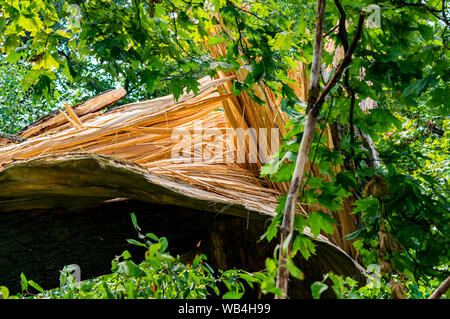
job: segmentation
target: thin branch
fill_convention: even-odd
[[[339,25],[338,25],[334,27],[329,30],[324,36],[325,37],[327,37],[329,35],[339,27]]]
[[[178,37],[178,33],[176,21],[176,17],[174,16],[172,20],[173,20],[174,28],[174,33],[175,31],[174,38],[174,39],[176,43],[184,53],[188,56],[192,58],[192,55],[188,52],[185,49],[180,43],[177,38]],[[174,13],[176,13],[175,11],[175,7],[173,7]]]
[[[248,53],[248,47],[245,41],[243,40],[242,31],[239,27],[239,22],[236,16],[235,17],[236,26],[239,35],[238,42],[244,55],[248,58],[249,62],[253,60],[249,54]],[[245,43],[245,48],[244,46]]]
[[[440,299],[440,298],[450,287],[450,275],[432,294],[428,299]]]
[[[346,90],[350,96],[349,124],[350,126],[350,144],[353,145],[355,137],[353,118],[354,109],[355,103],[355,92],[353,88],[349,83],[349,71],[347,68],[344,75],[344,85]],[[346,28],[346,14],[339,0],[333,0],[340,14],[339,23],[339,32],[338,34],[343,46],[345,55],[349,51],[349,47],[348,36]],[[354,155],[354,151],[352,147],[350,151],[352,158]]]
[[[91,23],[87,8],[86,7],[84,1],[81,1],[81,4],[86,14],[86,17],[89,23]],[[78,5],[80,5],[80,1],[76,1]]]
[[[282,30],[271,23],[271,22],[266,19],[261,17],[257,14],[253,12],[249,11],[246,10],[237,6],[231,2],[228,3],[235,8],[241,11],[251,15],[257,18],[257,19],[262,21],[266,23],[270,26],[276,31],[280,32]]]
[[[334,2],[340,14],[339,23],[339,27],[338,34],[341,40],[344,50],[344,52],[347,52],[349,48],[348,37],[346,29],[346,14],[339,0],[334,0]]]
[[[137,16],[139,24],[140,29],[145,33],[150,40],[154,40],[154,38],[148,33],[147,29],[143,28],[140,16],[140,12],[139,5],[137,2],[137,0],[131,0],[133,1],[135,6],[136,6]]]

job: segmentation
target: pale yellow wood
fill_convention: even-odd
[[[82,123],[71,107],[66,103],[64,103],[64,105],[68,114],[73,121],[80,127],[83,127],[83,125]]]
[[[78,126],[78,123],[77,123],[64,112],[65,111],[60,110],[60,115],[62,115],[74,128],[79,129],[81,128],[79,124]]]

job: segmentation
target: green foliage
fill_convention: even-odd
[[[306,176],[300,192],[300,199],[308,204],[318,204],[333,210],[342,209],[342,199],[351,195],[361,199],[356,201],[353,213],[357,215],[360,225],[356,232],[345,237],[349,240],[355,240],[355,246],[362,255],[366,265],[379,262],[376,252],[379,242],[378,234],[381,221],[385,219],[388,232],[400,242],[402,249],[389,255],[387,259],[393,261],[397,271],[408,276],[411,287],[422,287],[431,281],[439,281],[448,276],[448,253],[450,245],[448,238],[448,149],[448,82],[448,64],[449,52],[446,44],[448,27],[440,2],[426,1],[420,6],[414,6],[402,1],[374,1],[381,9],[381,28],[365,28],[351,64],[338,85],[330,92],[331,98],[324,106],[319,117],[319,131],[315,134],[310,159],[318,168],[323,177]],[[290,129],[279,152],[274,157],[272,161],[262,168],[261,176],[269,176],[275,182],[287,182],[291,181],[305,119],[295,111],[287,112],[291,118]],[[301,235],[307,226],[315,237],[321,232],[328,233],[333,232],[333,223],[328,215],[318,212],[314,212],[306,217],[296,217],[295,228],[298,232],[293,241],[294,252],[300,251],[306,259],[312,251],[306,243],[310,240]],[[390,192],[380,200],[370,197],[362,198],[363,188],[376,173],[384,175]],[[374,3],[363,1],[339,1],[346,14],[346,21],[355,21],[361,8]],[[361,131],[374,139],[382,161],[380,169],[375,169],[365,140],[358,140]],[[332,151],[326,147],[322,134],[326,123],[342,134],[340,142]],[[277,210],[278,214],[263,237],[269,240],[275,238],[285,203],[284,197]],[[330,29],[339,23],[340,13],[336,6],[328,3],[325,27]],[[351,298],[354,293],[361,294],[351,289],[343,293],[344,282],[331,274],[329,278],[338,287],[339,297]],[[378,107],[365,113],[358,107],[359,103],[369,97],[378,102]],[[342,44],[344,39],[340,32],[327,33],[338,44]],[[325,283],[317,283],[312,289],[316,298],[325,287]],[[335,174],[332,169],[332,165],[344,166],[348,171]],[[334,53],[324,52],[324,62],[331,64]],[[347,31],[349,41],[356,24],[350,22]],[[366,297],[377,298],[390,295],[367,292]],[[349,85],[355,94],[353,107],[348,92]],[[301,45],[301,51],[310,52],[308,46]],[[303,108],[297,104],[297,111]],[[364,69],[363,79],[359,78]]]
[[[129,251],[125,251],[120,255],[115,257],[111,263],[111,274],[79,282],[70,274],[70,270],[66,268],[61,271],[60,282],[60,287],[46,291],[33,281],[26,278],[24,274],[21,274],[22,293],[8,298],[43,299],[184,299],[203,299],[209,297],[221,297],[225,299],[239,299],[244,295],[246,286],[253,288],[255,284],[259,285],[264,277],[263,273],[250,273],[240,270],[215,271],[207,264],[205,255],[197,255],[191,264],[184,264],[176,257],[171,256],[167,251],[168,243],[165,237],[159,238],[151,233],[141,234],[135,215],[131,214],[132,222],[138,233],[138,241],[129,241],[130,243],[146,247],[145,258],[141,263],[135,264]],[[8,288],[1,286],[0,292],[5,300],[9,295]],[[34,288],[38,293],[31,292],[30,288]]]
[[[179,1],[176,5],[169,1],[150,5],[146,2],[136,0],[131,3],[123,1],[91,1],[82,5],[75,3],[80,9],[75,16],[68,9],[70,2],[41,1],[0,1],[3,18],[1,26],[2,30],[3,53],[8,55],[7,60],[11,63],[22,61],[33,65],[28,74],[31,78],[29,85],[41,85],[43,90],[49,90],[52,84],[48,79],[54,79],[56,74],[61,74],[70,81],[77,80],[84,76],[80,65],[93,64],[111,76],[117,81],[137,88],[144,85],[151,95],[163,78],[169,82],[168,86],[177,98],[181,94],[182,87],[187,87],[195,92],[198,85],[196,73],[203,64],[202,56],[196,53],[207,33],[205,28],[211,26],[207,13],[202,10],[202,4],[189,4]],[[187,39],[187,33],[191,38]]]
[[[368,276],[368,283],[365,285],[361,285],[350,277],[344,278],[331,272],[325,274],[322,281],[316,281],[311,286],[312,295],[314,299],[320,299],[321,294],[330,288],[338,299],[384,299],[391,298],[391,284],[384,279],[375,279]],[[406,293],[405,295],[407,299],[426,299],[432,294],[439,284],[439,281],[432,281],[428,286],[421,282],[419,285],[415,284],[411,281],[406,282]],[[448,292],[441,297],[444,299],[448,299]]]
[[[18,64],[13,66],[9,65],[0,56],[0,131],[7,133],[13,133],[29,124],[52,109],[53,105],[44,100],[33,99],[32,90],[26,90],[21,86],[26,77],[26,67]]]
[[[30,76],[31,66],[21,62],[11,65],[4,58],[0,56],[0,131],[6,133],[15,133],[49,113],[59,108],[63,108],[65,103],[73,105],[117,86],[112,79],[100,73],[97,66],[92,64],[76,66],[82,70],[83,77],[80,75],[76,90],[71,82],[61,76],[53,77],[50,82],[44,82],[50,86],[44,87],[40,81],[35,85],[31,87],[29,81],[34,80]]]

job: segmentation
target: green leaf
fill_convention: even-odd
[[[143,243],[133,239],[127,239],[127,242],[133,245],[144,247],[145,247],[147,246]]]
[[[145,236],[157,242],[159,242],[159,239],[155,234],[151,233],[146,233],[146,234]]]
[[[163,243],[154,243],[156,244],[152,244],[149,249],[149,253],[148,254],[151,259],[156,253],[160,248],[161,250],[162,244]]]
[[[357,238],[358,238],[358,237],[364,230],[364,228],[362,228],[352,233],[345,235],[344,238],[348,240],[353,240]]]
[[[379,203],[377,199],[372,197],[366,197],[368,198],[358,200],[354,203],[355,207],[355,208],[351,214],[355,214],[359,212],[362,212],[364,216],[375,216],[377,211],[379,207]]]
[[[189,279],[190,277],[195,284],[200,284],[201,280],[201,278],[200,277],[196,275],[194,271],[190,271],[189,274]]]
[[[357,189],[357,185],[356,180],[352,172],[348,171],[341,171],[337,174],[336,175],[336,183],[340,185],[346,189],[347,190],[352,189],[350,188]]]
[[[130,215],[132,222],[133,225],[136,230],[141,231],[141,230],[137,223],[137,219],[134,213],[131,213]]]
[[[163,6],[159,4],[154,4],[154,18],[160,18],[165,15],[166,15],[166,11],[164,7],[165,6]]]
[[[222,299],[241,299],[242,295],[245,293],[241,292],[230,291],[228,292],[227,293],[223,295]]]
[[[336,224],[335,220],[329,214],[318,211],[319,212],[314,212],[308,215],[308,222],[311,228],[311,233],[316,237],[319,235],[321,230],[328,234],[332,234],[334,230],[334,229],[333,225]]]
[[[0,286],[0,299],[8,299],[9,296],[9,292],[8,288],[4,286]]]
[[[202,254],[203,255],[200,255],[196,256],[192,263],[192,265],[197,265],[203,260],[207,257],[206,256]]]
[[[324,283],[315,281],[311,286],[311,290],[313,299],[320,299],[320,295],[326,290],[328,289],[328,285],[327,285]]]
[[[274,260],[270,258],[266,258],[265,264],[267,269],[268,273],[272,273],[276,272],[277,268],[277,266]]]
[[[278,183],[279,182],[289,182],[293,179],[292,178],[295,168],[295,162],[293,163],[283,163],[280,168],[276,174],[275,178],[273,178],[273,181]]]
[[[133,280],[129,280],[126,285],[127,287],[127,298],[130,299],[136,299],[136,286],[134,281]]]
[[[213,37],[210,37],[207,44],[208,46],[212,46],[217,45],[226,41],[225,39],[220,37],[215,36],[211,36]]]
[[[373,126],[373,127],[377,128],[379,132],[385,132],[391,129],[392,125],[399,129],[402,127],[402,122],[395,116],[394,116],[390,110],[385,108],[378,108],[376,109],[372,109],[367,117],[365,121],[369,127]]]
[[[163,252],[167,250],[166,249],[168,248],[168,241],[166,237],[161,237],[159,240],[160,243],[162,244],[160,249],[162,253]]]
[[[44,57],[44,62],[46,67],[48,68],[49,66],[55,68],[53,69],[58,69],[59,67],[58,57],[56,55],[52,54],[46,54]]]
[[[122,254],[121,256],[126,260],[131,258],[131,255],[128,250],[125,250]]]
[[[9,34],[4,41],[4,45],[5,51],[8,55],[9,54],[16,51],[13,50],[20,44],[20,37],[15,34]]]
[[[269,242],[277,235],[278,229],[277,227],[280,223],[282,219],[283,214],[279,213],[271,220],[271,223],[268,228],[266,232],[261,236],[261,239],[267,238],[267,239]]]
[[[20,276],[21,281],[21,285],[22,291],[26,291],[28,288],[28,282],[26,277],[22,272]]]
[[[417,96],[418,96],[425,90],[429,87],[432,87],[436,82],[436,78],[437,78],[436,74],[432,74],[427,76],[426,76],[412,84],[405,89],[402,94],[402,97],[408,97],[412,95]]]
[[[28,285],[34,288],[41,293],[45,292],[44,291],[44,289],[42,287],[32,280],[28,280]]]
[[[90,281],[82,281],[80,286],[80,290],[85,293],[89,293],[95,285],[95,283]]]
[[[343,293],[344,287],[344,279],[339,275],[335,275],[334,273],[330,272],[329,274],[329,278],[332,280],[333,284],[332,288],[336,295],[338,299],[343,299],[344,297],[344,291]]]
[[[131,260],[126,260],[120,263],[119,262],[118,268],[116,272],[119,274],[124,275],[135,278],[142,277],[146,275],[146,273],[140,269],[141,268],[137,265]]]
[[[291,257],[295,256],[298,250],[307,261],[311,255],[315,254],[316,248],[315,250],[315,245],[312,241],[312,240],[302,234],[298,234],[295,238],[292,247],[292,252]]]
[[[302,271],[296,266],[291,258],[288,258],[287,262],[287,266],[289,270],[290,275],[297,279],[302,280],[304,279],[304,275]]]
[[[18,20],[17,22],[19,26],[28,31],[34,32],[38,31],[38,26],[35,19],[31,19],[24,16],[25,15],[20,15]]]
[[[243,274],[245,273],[240,273],[239,276],[243,279],[252,287],[253,287],[253,284],[251,283],[258,283],[261,281],[250,273]]]
[[[294,34],[285,32],[283,32],[277,34],[274,41],[274,48],[276,48],[280,50],[287,50],[291,48],[295,40]]]
[[[67,77],[68,80],[72,82],[73,82],[75,74],[75,73],[73,69],[69,64],[67,60],[68,59],[64,60],[62,74]]]
[[[301,235],[303,232],[304,228],[308,225],[307,222],[307,218],[303,215],[296,215],[294,219],[294,229],[298,231]]]
[[[263,177],[269,175],[276,174],[279,169],[281,163],[282,162],[277,159],[274,159],[274,160],[264,165],[261,169],[260,177]]]

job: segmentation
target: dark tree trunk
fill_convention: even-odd
[[[135,262],[139,263],[143,258],[144,248],[131,245],[126,242],[127,238],[137,239],[137,234],[132,225],[130,213],[135,212],[139,225],[144,233],[152,232],[161,237],[167,237],[171,254],[175,256],[180,255],[183,262],[191,262],[196,254],[203,253],[208,257],[208,262],[214,269],[228,269],[239,268],[251,271],[263,271],[266,257],[273,255],[275,239],[270,243],[258,240],[267,226],[267,222],[167,205],[156,205],[137,201],[121,200],[105,203],[100,206],[70,212],[60,209],[20,212],[5,212],[0,214],[0,285],[6,285],[13,293],[20,292],[20,273],[24,273],[28,279],[34,280],[46,290],[59,286],[59,272],[65,265],[76,264],[80,266],[82,280],[110,273],[111,260],[126,249],[130,251]],[[361,280],[361,272],[343,252],[319,241],[315,241],[317,245],[317,255],[310,258],[308,262],[298,258],[298,265],[305,274],[305,281],[293,280],[290,289],[290,297],[301,298],[310,297],[310,285],[317,280],[322,280],[322,274],[331,270],[339,274],[352,275]],[[245,296],[256,298],[260,296],[259,291],[250,289]]]
[[[146,232],[152,232],[159,236],[167,236],[171,251],[174,255],[181,254],[193,249],[199,241],[205,242],[208,226],[214,215],[203,212],[172,206],[153,205],[141,202],[122,201],[72,213],[54,209],[49,211],[33,212],[13,212],[0,214],[0,285],[5,285],[15,292],[20,290],[20,272],[24,273],[28,279],[32,279],[45,289],[57,287],[59,283],[59,272],[65,265],[76,264],[80,266],[82,280],[96,276],[111,273],[111,260],[126,249],[130,251],[136,263],[143,260],[144,248],[126,243],[128,238],[137,239],[137,234],[131,223],[130,213],[135,212],[140,227]]]

